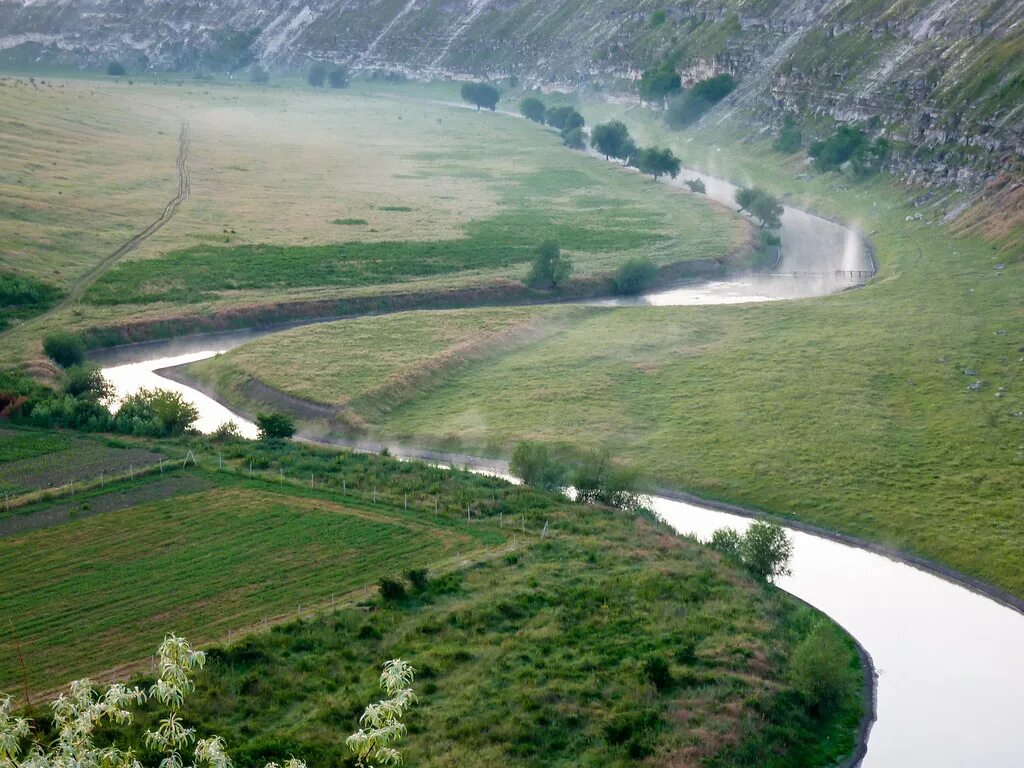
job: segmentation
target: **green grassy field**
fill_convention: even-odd
[[[422,446],[506,456],[522,438],[603,448],[642,467],[656,484],[687,489],[813,522],[931,558],[1024,596],[1024,559],[1017,545],[1024,533],[1019,513],[1024,499],[1024,381],[1019,332],[1024,314],[1020,242],[955,236],[932,208],[914,209],[905,202],[917,194],[882,178],[862,184],[834,176],[796,177],[805,170],[799,160],[774,156],[762,145],[725,145],[699,134],[668,136],[643,112],[629,112],[626,120],[643,140],[673,141],[682,156],[699,167],[791,194],[790,199],[856,221],[876,242],[881,273],[867,288],[821,299],[736,307],[647,308],[584,311],[538,342],[449,366],[382,410],[367,401],[361,411],[377,438]],[[317,339],[308,356],[318,360],[357,356],[356,346],[373,348],[376,357],[387,357],[388,329],[381,321],[367,320],[351,345],[342,324],[330,332],[309,329],[293,332],[291,344]],[[248,366],[246,373],[281,386],[296,362],[283,353],[280,366],[266,353],[277,345],[271,337],[207,363],[206,376],[215,381],[215,367]],[[339,369],[332,378],[281,388],[331,403],[362,386]],[[444,313],[414,315],[421,336],[447,324]],[[905,220],[922,211],[923,221]]]
[[[817,766],[850,751],[862,708],[860,659],[847,637],[834,661],[847,681],[837,708],[822,714],[809,707],[791,679],[793,653],[820,620],[820,615],[646,515],[573,505],[560,497],[468,473],[303,445],[192,440],[160,443],[175,457],[191,447],[200,463],[17,508],[11,514],[29,518],[72,503],[77,513],[44,529],[0,538],[3,612],[12,624],[0,634],[0,691],[47,690],[73,676],[152,671],[147,657],[166,631],[177,631],[210,650],[211,662],[185,715],[202,733],[220,732],[241,768],[296,755],[318,765],[345,764],[344,736],[353,730],[363,706],[375,697],[372,681],[382,660],[402,655],[418,667],[420,703],[410,720],[409,765],[627,765],[644,756],[665,765],[683,760],[718,766]],[[406,596],[396,601],[379,598],[374,581],[429,567],[426,588],[405,582]],[[67,447],[47,433],[23,431],[22,453]],[[149,490],[143,503],[97,511],[107,500]],[[652,658],[663,662],[668,673],[655,679],[648,671]],[[208,647],[234,633],[236,643]]]
[[[396,293],[431,294],[521,281],[533,249],[543,237],[555,237],[574,260],[578,277],[610,274],[625,259],[643,253],[661,265],[711,257],[742,262],[749,257],[750,225],[699,197],[671,189],[562,147],[559,137],[531,123],[445,105],[390,89],[376,95],[365,86],[344,92],[169,80],[106,81],[9,78],[0,89],[0,138],[11,134],[8,188],[10,204],[0,212],[0,243],[9,242],[0,263],[0,273],[50,280],[58,290],[71,287],[122,243],[155,219],[176,189],[175,162],[180,118],[190,123],[191,194],[174,219],[102,275],[79,302],[6,335],[0,365],[39,357],[39,340],[53,328],[85,329],[166,318],[225,316],[237,309]],[[25,144],[36,123],[48,125],[35,143]]]

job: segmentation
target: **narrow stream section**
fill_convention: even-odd
[[[1024,711],[1024,614],[932,573],[850,544],[790,529],[795,543],[792,576],[779,580],[779,586],[827,614],[854,635],[871,656],[877,669],[877,716],[863,764],[872,768],[967,768],[1022,768],[1024,751],[1018,730]],[[872,270],[872,260],[862,239],[849,229],[805,212],[787,208],[783,218],[781,259],[776,275],[747,275],[661,291],[633,300],[610,299],[596,304],[698,305],[766,301],[825,295],[851,286],[842,272]],[[159,375],[157,371],[215,355],[269,333],[248,331],[194,337],[103,351],[94,355],[121,397],[142,387],[163,387],[179,391],[200,410],[199,429],[207,433],[230,417],[247,437],[256,435],[255,425],[200,392]],[[651,498],[652,508],[677,531],[707,540],[718,527],[746,528],[749,518],[662,497]],[[732,208],[733,185],[701,174],[710,197]],[[684,171],[676,184],[699,175]]]

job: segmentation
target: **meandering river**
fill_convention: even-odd
[[[863,765],[873,768],[1021,768],[1024,764],[1024,744],[1017,729],[1024,721],[1024,615],[958,583],[857,546],[791,529],[795,545],[791,576],[780,579],[777,585],[826,613],[854,635],[871,656],[877,671],[877,720],[871,732]],[[659,291],[634,300],[610,299],[597,304],[699,305],[766,301],[818,296],[842,290],[857,282],[842,274],[872,270],[872,260],[861,238],[849,229],[806,212],[787,208],[783,217],[781,258],[774,275],[749,274]],[[209,357],[275,331],[247,331],[186,338],[103,351],[95,356],[121,397],[142,387],[158,386],[179,391],[200,410],[199,429],[208,433],[230,417],[249,438],[256,435],[255,425],[197,390],[161,376],[157,371]],[[652,497],[651,506],[675,530],[707,539],[718,527],[746,528],[749,518],[662,497]],[[674,183],[700,176],[710,198],[731,207],[735,188],[726,181],[686,171]]]

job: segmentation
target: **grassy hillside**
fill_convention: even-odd
[[[1024,385],[1019,332],[1024,315],[1023,262],[1019,242],[953,236],[933,209],[908,207],[905,190],[883,179],[857,184],[831,175],[797,179],[805,170],[798,160],[775,156],[765,147],[730,144],[726,133],[667,136],[644,112],[629,112],[626,120],[643,140],[672,141],[685,159],[698,167],[762,185],[858,222],[876,243],[882,271],[866,289],[816,300],[735,307],[643,308],[583,311],[537,342],[451,365],[384,410],[367,401],[361,410],[377,437],[418,445],[506,456],[522,438],[603,448],[649,472],[654,482],[771,510],[924,555],[1024,595],[1024,560],[1016,543],[1024,534],[1018,508],[1024,493],[1021,445],[1024,434]],[[280,387],[290,360],[271,337],[210,362],[206,370],[236,364]],[[342,325],[330,332],[311,329],[293,332],[292,341],[315,340],[310,356],[320,359],[355,355]],[[301,384],[283,388],[329,402],[356,386],[342,373],[303,390]],[[361,341],[383,356],[388,345],[386,325],[369,319],[361,328]],[[412,315],[419,334],[429,335],[448,323],[444,313]],[[587,105],[587,114],[600,114],[600,105]],[[277,349],[280,367],[267,352]]]
[[[0,237],[12,240],[0,272],[50,279],[66,287],[156,218],[176,189],[175,163],[180,118],[189,122],[190,197],[166,226],[99,276],[76,304],[7,335],[0,362],[10,364],[39,354],[39,340],[50,329],[104,327],[174,317],[233,317],[254,307],[402,294],[412,306],[420,296],[520,285],[538,241],[552,236],[573,259],[577,278],[610,274],[624,259],[643,253],[660,265],[703,259],[745,259],[750,226],[698,196],[670,189],[564,148],[558,136],[532,123],[418,99],[399,99],[362,90],[320,93],[307,89],[161,80],[126,82],[75,80],[31,84],[16,78],[0,87],[0,107],[13,115],[4,125],[18,150],[10,185],[28,185],[32,199],[13,198],[6,212],[0,210]],[[37,147],[23,145],[34,124],[48,124]],[[79,136],[79,121],[96,121],[91,135]],[[146,192],[123,202],[144,179]],[[89,200],[69,213],[65,200]],[[116,221],[101,239],[91,234]],[[149,148],[141,158],[132,154],[141,144]],[[48,166],[50,154],[65,165]],[[32,110],[18,110],[24,98]]]
[[[850,751],[862,704],[859,661],[852,643],[843,638],[833,662],[846,686],[836,709],[817,713],[795,689],[790,670],[794,653],[821,618],[816,613],[647,516],[584,506],[492,478],[302,445],[161,443],[169,457],[193,448],[200,464],[101,485],[13,509],[5,519],[46,519],[39,530],[3,537],[4,614],[13,624],[0,638],[0,690],[44,689],[70,677],[109,669],[150,671],[146,656],[166,631],[175,630],[205,645],[234,633],[235,643],[211,648],[211,662],[186,713],[190,725],[226,736],[228,749],[242,768],[297,755],[316,765],[347,765],[344,738],[375,694],[373,680],[381,660],[402,655],[418,667],[420,703],[409,718],[409,765],[627,765],[646,757],[654,765],[817,766]],[[384,600],[374,584],[383,575],[405,584],[405,598]],[[58,451],[59,436],[23,431],[25,452],[51,438]],[[406,580],[406,572],[428,568],[426,579]]]

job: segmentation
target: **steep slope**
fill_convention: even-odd
[[[362,69],[394,69],[413,76],[514,76],[525,83],[566,90],[590,86],[625,92],[641,69],[669,60],[690,80],[724,71],[735,75],[742,85],[711,119],[729,116],[773,124],[785,108],[812,117],[868,122],[894,140],[925,148],[906,160],[909,168],[925,179],[977,186],[1003,169],[1019,164],[1024,145],[1024,0],[679,0],[675,2],[608,0],[153,0],[142,9],[128,0],[0,0],[0,61],[103,65],[116,57],[131,68],[237,70],[257,60],[279,68],[305,67],[312,59],[336,62]]]

